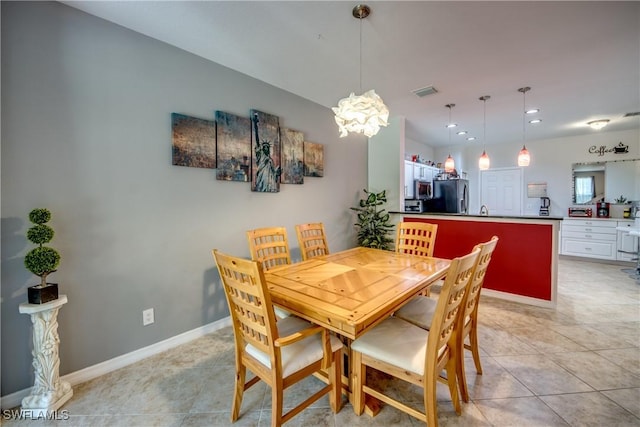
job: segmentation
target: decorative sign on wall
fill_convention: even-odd
[[[216,137],[215,122],[175,113],[171,113],[172,127],[172,164],[174,165],[203,168],[216,168]]]
[[[278,192],[281,184],[304,184],[304,176],[321,178],[324,174],[324,146],[320,144],[304,141],[304,133],[279,126],[279,117],[252,109],[248,118],[221,111],[215,111],[215,122],[176,113],[171,113],[173,165],[207,168],[217,168],[216,180],[251,182],[251,190],[258,192]]]
[[[629,149],[628,145],[624,145],[621,141],[619,144],[608,149],[606,146],[598,146],[600,147],[594,146],[589,147],[588,152],[591,154],[596,154],[599,156],[604,156],[606,153],[623,154],[629,153]]]

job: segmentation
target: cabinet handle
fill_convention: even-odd
[[[590,251],[593,249],[589,247],[585,247],[585,250]]]
[[[585,235],[586,238],[592,238],[592,235],[587,235],[589,234]]]
[[[589,228],[585,228],[585,231],[590,232],[593,230]]]

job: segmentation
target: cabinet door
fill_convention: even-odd
[[[617,259],[623,261],[633,261],[637,260],[638,254],[638,237],[630,235],[630,234],[622,231],[618,231],[617,248],[618,250],[617,255]]]
[[[405,199],[410,199],[414,198],[414,166],[413,162],[405,161],[404,172],[404,187]]]

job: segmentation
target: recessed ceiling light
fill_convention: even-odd
[[[525,113],[528,114],[534,114],[539,112],[541,110],[536,108],[537,109],[531,109],[526,111]]]
[[[448,128],[452,128],[457,127],[457,124],[455,123],[451,123],[446,126]]]
[[[468,132],[464,130],[460,130],[462,131],[458,131],[457,134],[458,135],[466,135]]]
[[[465,138],[468,140],[466,141],[473,141],[477,138],[472,136],[470,137]]]
[[[540,119],[532,119],[534,120],[530,120],[529,123],[532,124],[537,124],[543,121]]]
[[[591,121],[587,123],[592,129],[599,130],[606,126],[609,122],[609,120],[607,119],[600,119],[602,120],[597,120]]]

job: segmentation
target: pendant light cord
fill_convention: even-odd
[[[360,94],[362,94],[362,22],[363,18],[361,16],[359,19],[360,23],[359,28],[359,82]]]
[[[525,123],[526,119],[525,117],[526,113],[526,89],[522,91],[523,95],[523,110],[522,115],[523,119],[522,120],[523,140],[523,147],[524,147],[526,139]]]

